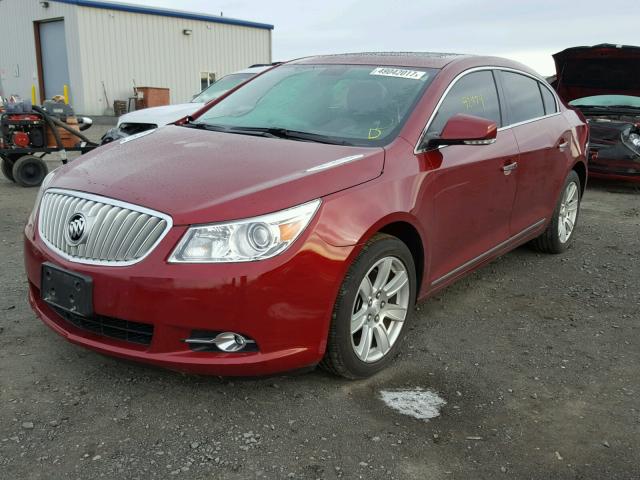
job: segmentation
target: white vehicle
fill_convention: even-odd
[[[102,144],[108,143],[114,140],[155,128],[167,125],[195,112],[201,108],[207,103],[219,97],[228,91],[256,75],[270,68],[270,65],[252,67],[224,76],[197,95],[188,103],[148,108],[131,112],[119,117],[117,126],[109,130],[102,138]]]

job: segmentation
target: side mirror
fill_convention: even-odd
[[[480,117],[463,114],[456,114],[449,119],[445,125],[440,135],[435,135],[425,138],[429,147],[444,145],[485,145],[494,143],[497,135],[497,126],[495,122]]]
[[[93,121],[91,118],[87,117],[78,117],[78,119],[79,127],[80,131],[84,131],[91,127],[93,125]]]

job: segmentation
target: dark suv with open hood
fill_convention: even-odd
[[[562,99],[585,114],[590,126],[590,146],[592,153],[589,165],[589,176],[594,177],[640,181],[640,47],[605,44],[589,47],[575,47],[567,49],[554,55],[556,67],[556,79],[552,84]]]

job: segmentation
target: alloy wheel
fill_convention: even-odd
[[[360,360],[367,363],[372,363],[380,360],[389,352],[399,337],[407,316],[410,296],[410,286],[407,268],[398,257],[388,256],[377,261],[369,270],[361,282],[353,306],[351,318],[351,342],[355,353]]]
[[[578,185],[574,182],[567,183],[560,206],[558,225],[558,233],[560,242],[565,243],[569,240],[574,229],[577,217],[579,204],[579,196]]]

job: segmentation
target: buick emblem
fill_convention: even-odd
[[[86,239],[88,227],[88,223],[86,217],[81,213],[74,213],[68,220],[66,228],[66,239],[69,244],[73,246],[79,245],[81,243]]]

